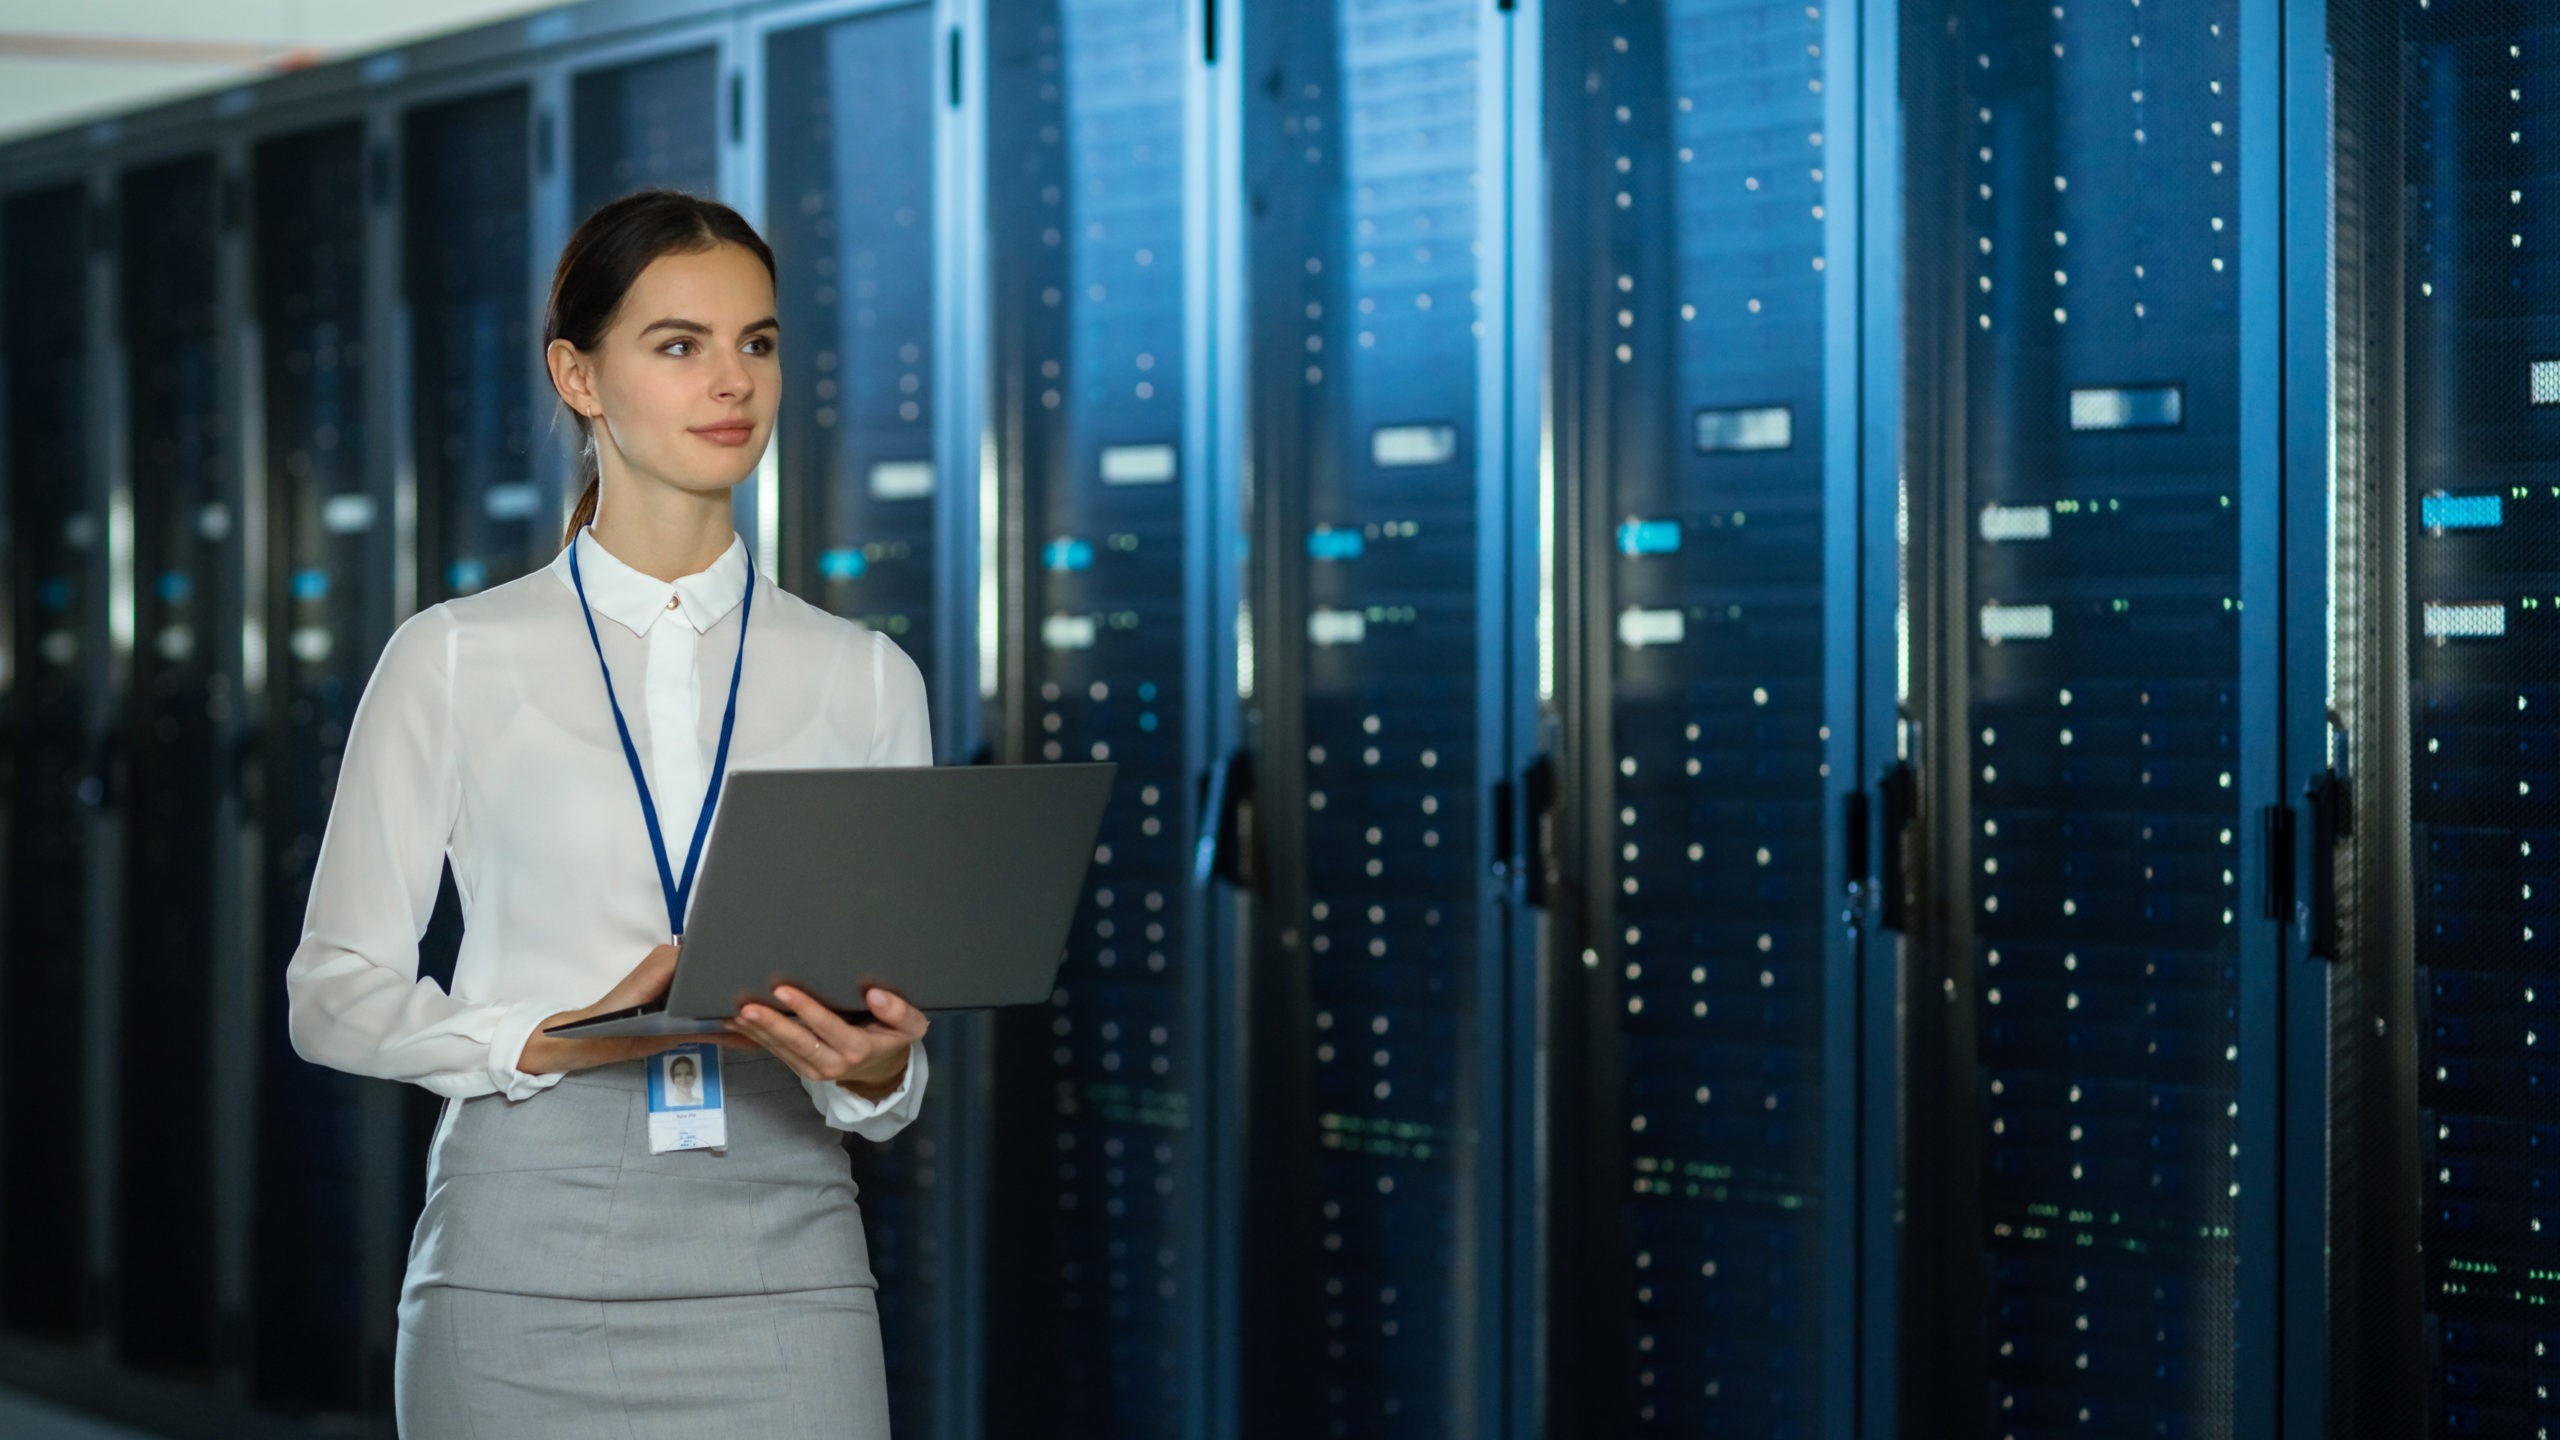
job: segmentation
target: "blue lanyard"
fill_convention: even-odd
[[[737,711],[737,697],[742,673],[746,627],[751,617],[755,578],[752,556],[748,560],[748,578],[742,612],[738,652],[730,684],[715,760],[680,879],[674,873],[649,785],[613,687],[591,610],[587,604],[574,540],[569,549],[573,582],[604,681],[623,750],[639,796],[667,906],[671,937],[681,936],[697,867],[722,787]]]

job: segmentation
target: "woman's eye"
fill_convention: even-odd
[[[693,342],[686,340],[675,340],[661,348],[663,353],[673,356],[692,353]]]
[[[746,342],[745,347],[749,354],[764,355],[773,353],[775,343],[771,337],[756,337]]]

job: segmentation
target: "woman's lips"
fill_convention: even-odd
[[[733,422],[693,428],[690,432],[714,443],[731,447],[743,446],[751,439],[754,427],[748,422]]]

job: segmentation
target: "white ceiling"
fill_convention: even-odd
[[[334,58],[553,6],[543,0],[82,0],[71,6],[52,0],[0,0],[0,140],[45,131],[255,77],[297,57]]]

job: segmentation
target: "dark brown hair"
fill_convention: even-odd
[[[725,243],[739,245],[754,254],[773,277],[776,265],[769,245],[736,211],[721,203],[667,188],[640,190],[605,204],[579,226],[561,251],[546,309],[544,346],[562,339],[581,351],[592,351],[600,342],[632,284],[651,263],[668,254],[705,252]],[[591,420],[571,412],[580,433],[579,472],[585,484],[562,537],[564,549],[596,515],[601,481]]]

